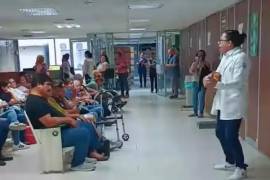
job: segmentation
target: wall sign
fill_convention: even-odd
[[[211,44],[211,32],[208,32],[207,35],[207,45],[210,46]]]
[[[250,37],[249,42],[250,40],[249,45],[249,52],[250,56],[254,57],[258,56],[258,52],[259,36],[259,17],[257,13],[252,13],[250,16],[250,31],[249,35]]]

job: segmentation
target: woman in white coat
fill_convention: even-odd
[[[213,86],[214,84],[217,91],[214,100],[212,110],[212,114],[217,114],[217,120],[216,135],[220,142],[226,158],[226,163],[215,165],[214,169],[221,170],[234,170],[234,174],[228,178],[234,180],[242,179],[247,176],[246,171],[247,166],[244,162],[244,157],[242,147],[239,138],[239,131],[243,117],[244,119],[245,111],[245,107],[247,103],[246,95],[249,70],[249,60],[247,56],[240,47],[244,42],[246,38],[246,34],[241,34],[236,30],[227,30],[222,34],[218,43],[219,49],[223,56],[219,65],[216,71],[205,78],[204,81],[205,86]]]

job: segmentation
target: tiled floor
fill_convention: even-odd
[[[48,174],[44,175],[39,173],[39,164],[37,148],[33,147],[29,150],[17,152],[14,161],[8,163],[7,167],[0,167],[0,180],[27,180],[31,179],[42,180],[120,180],[136,180],[140,179],[157,180],[162,180],[166,179],[175,180],[225,180],[230,174],[230,172],[220,172],[212,169],[214,163],[222,161],[223,155],[213,130],[199,130],[196,126],[195,119],[186,117],[190,112],[180,111],[181,100],[171,100],[152,94],[147,91],[140,90],[138,91],[133,91],[125,112],[127,130],[131,136],[129,141],[125,143],[122,149],[112,153],[111,159],[107,162],[98,163],[97,168],[95,172],[72,172],[61,174]],[[245,143],[243,143],[247,161],[250,166],[249,173],[249,179],[260,180],[270,180],[270,160]]]

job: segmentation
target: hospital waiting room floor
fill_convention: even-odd
[[[214,130],[199,130],[196,125],[196,119],[187,117],[190,112],[180,110],[181,104],[183,105],[184,100],[171,100],[151,93],[147,90],[133,90],[127,106],[124,107],[125,113],[125,121],[127,130],[130,135],[130,140],[124,143],[123,148],[112,153],[109,162],[98,162],[96,171],[92,172],[69,172],[61,174],[40,174],[38,151],[36,146],[32,146],[30,149],[16,152],[14,156],[14,160],[10,162],[4,167],[0,167],[0,180],[27,180],[31,179],[40,180],[135,180],[143,179],[148,180],[225,180],[232,173],[213,170],[213,164],[217,162],[222,162],[223,156],[220,146],[215,136]],[[249,179],[260,180],[270,180],[270,159],[260,153],[255,149],[243,141],[243,147],[249,167],[248,173]],[[106,130],[110,136],[115,135],[112,127]]]

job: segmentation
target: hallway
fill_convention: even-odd
[[[5,180],[10,179],[14,180],[18,179],[23,180],[29,179],[44,180],[71,180],[75,179],[84,180],[136,180],[140,179],[155,180],[162,180],[166,179],[175,180],[225,180],[230,174],[230,172],[215,171],[212,167],[215,162],[222,162],[223,156],[220,146],[215,136],[214,130],[199,130],[196,126],[195,119],[187,117],[190,112],[180,111],[180,107],[184,100],[169,100],[163,97],[158,96],[145,90],[136,90],[131,92],[131,96],[127,106],[125,108],[125,119],[127,130],[130,135],[130,140],[124,144],[122,149],[111,154],[111,159],[107,162],[101,162],[97,164],[97,168],[95,172],[72,172],[61,174],[56,174],[40,175],[38,168],[38,161],[36,147],[33,147],[29,150],[16,152],[15,160],[11,162],[5,167],[0,167],[0,179]],[[260,180],[270,180],[270,160],[256,151],[253,147],[244,142],[244,151],[246,155],[247,161],[250,167],[248,173],[249,179]]]

